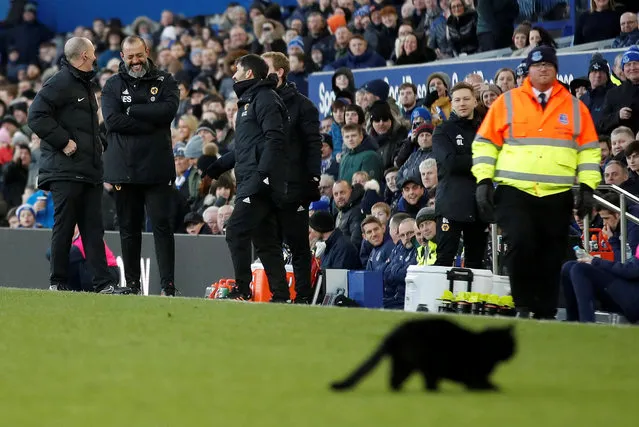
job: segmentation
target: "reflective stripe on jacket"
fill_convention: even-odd
[[[436,251],[437,245],[434,241],[428,241],[428,252],[426,255],[424,254],[425,250],[425,246],[419,246],[417,249],[417,266],[427,266],[434,265],[436,261],[437,257]]]
[[[594,189],[601,182],[600,163],[600,150],[597,133],[588,109],[583,103],[573,96],[556,80],[545,109],[541,107],[533,91],[529,78],[526,78],[522,87],[511,90],[500,96],[490,108],[473,142],[473,164],[472,171],[478,182],[488,178],[498,183],[511,186],[533,195],[540,197],[567,191],[575,182],[575,174],[579,181]]]

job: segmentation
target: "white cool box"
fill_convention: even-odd
[[[430,313],[437,313],[441,302],[439,300],[445,291],[450,289],[450,278],[453,278],[453,293],[469,291],[484,294],[494,294],[500,296],[510,295],[510,286],[508,277],[493,275],[492,270],[470,269],[436,266],[409,266],[406,277],[405,311],[415,312],[419,304],[425,304]],[[472,279],[470,283],[470,289],[468,289],[469,279],[472,271]]]

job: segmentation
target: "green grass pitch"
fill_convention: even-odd
[[[373,350],[382,336],[411,314],[367,310],[238,303],[179,298],[117,296],[0,289],[0,426],[83,426],[278,426],[323,427],[388,426],[500,426],[532,427],[637,426],[636,404],[639,392],[639,328],[594,326],[515,320],[520,351],[512,361],[499,367],[494,379],[504,390],[498,394],[472,394],[449,382],[438,395],[424,392],[420,378],[413,376],[402,393],[390,393],[387,383],[388,367],[385,362],[353,392],[338,394],[329,391],[328,383],[347,374]],[[509,321],[460,316],[457,320],[471,327],[503,324]],[[473,348],[468,348],[468,364],[473,362]]]

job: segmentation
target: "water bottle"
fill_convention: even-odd
[[[589,254],[585,250],[578,246],[576,244],[573,248],[575,255],[577,259],[584,259],[589,257]]]
[[[598,247],[597,236],[595,235],[593,235],[590,242],[590,252],[596,252],[600,249]]]
[[[629,244],[629,243],[626,242],[625,246],[625,250],[626,258],[625,256],[626,261],[630,260],[633,257],[631,248]]]

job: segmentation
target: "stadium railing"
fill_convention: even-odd
[[[638,225],[639,225],[639,218],[627,212],[627,208],[628,200],[634,203],[639,203],[639,197],[632,194],[616,185],[601,185],[596,189],[601,190],[608,190],[616,192],[620,197],[620,204],[618,207],[608,202],[596,194],[594,197],[595,201],[600,204],[605,206],[613,211],[621,214],[620,219],[620,245],[621,249],[620,254],[622,264],[627,260],[626,252],[627,234],[627,221],[629,220]],[[584,219],[584,233],[583,237],[584,241],[584,248],[588,248],[590,240],[589,228],[590,224],[590,215],[587,215]]]

